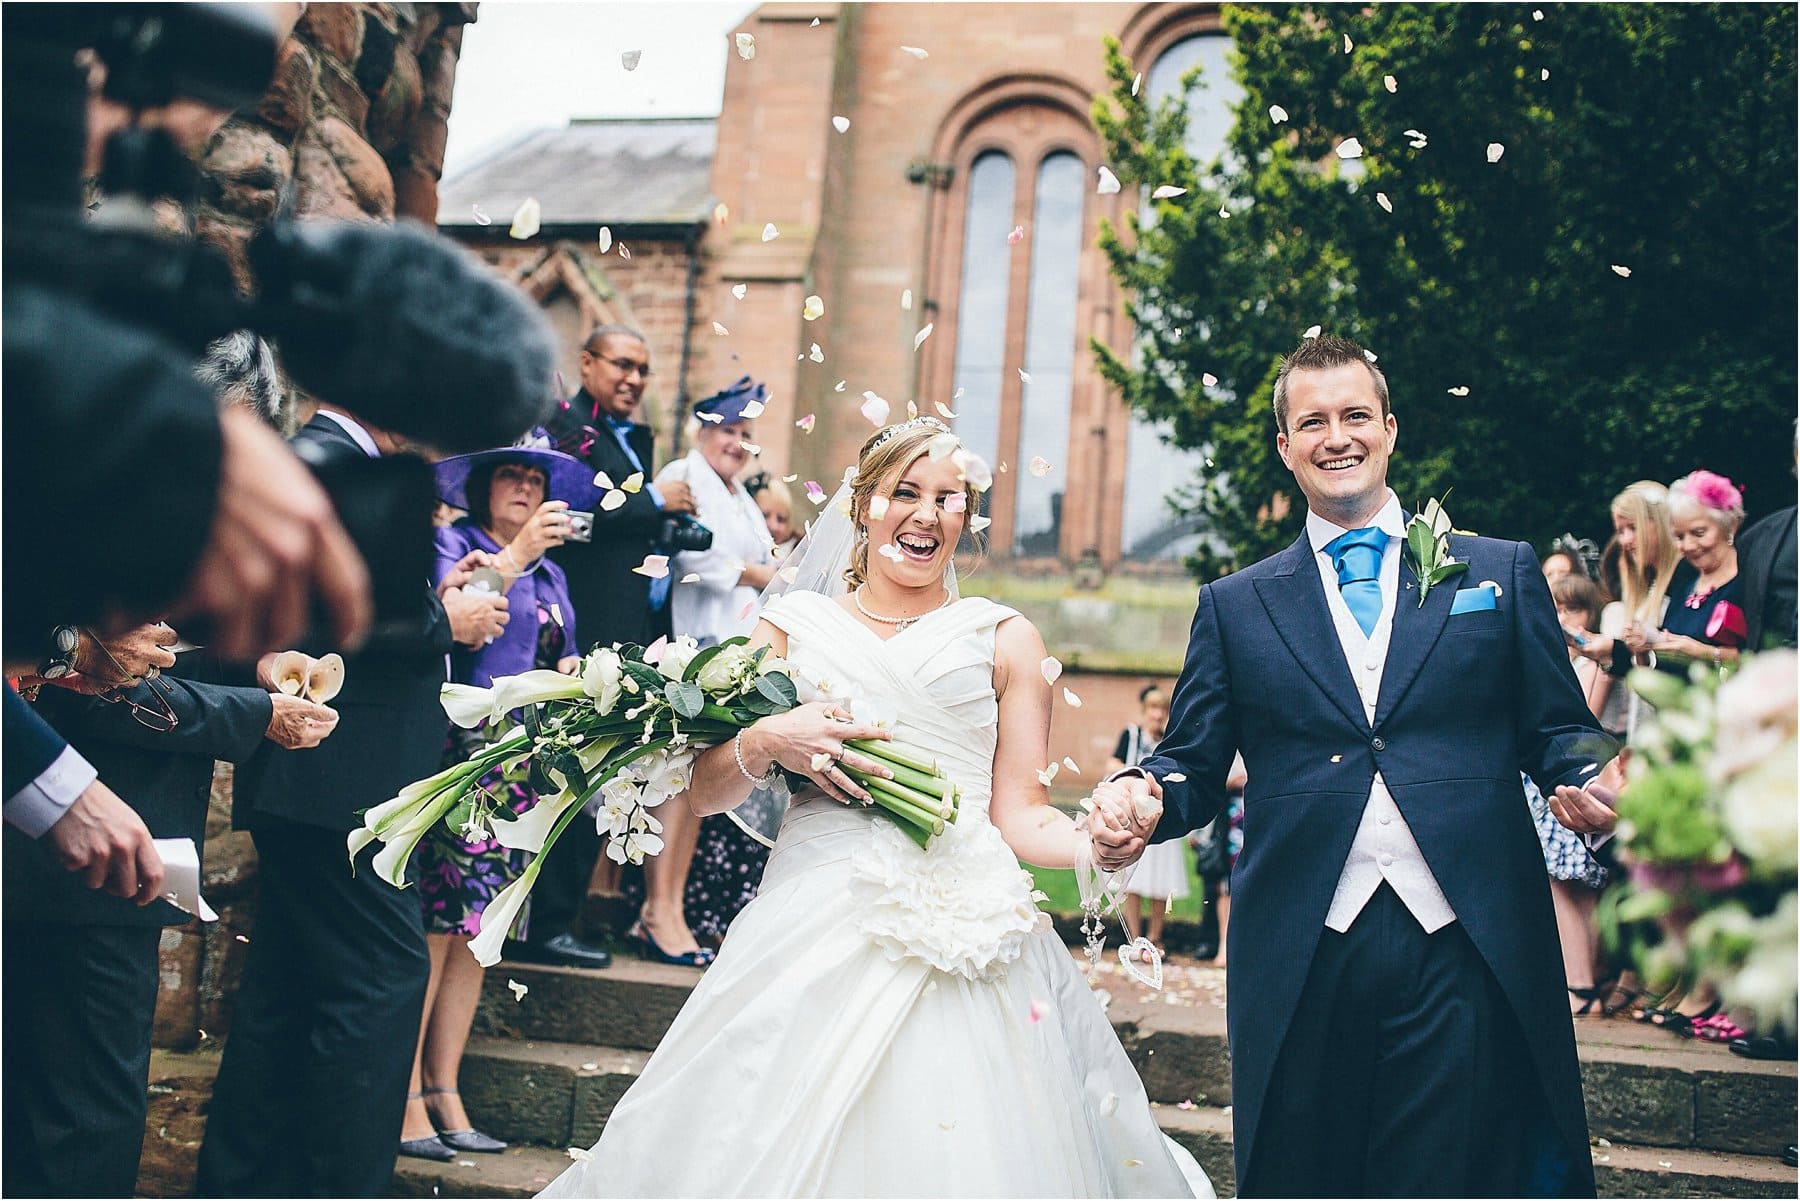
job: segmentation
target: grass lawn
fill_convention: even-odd
[[[1041,906],[1053,912],[1077,913],[1080,908],[1079,894],[1073,871],[1042,868],[1026,865],[1035,878],[1037,886],[1049,898]],[[1195,859],[1192,850],[1184,846],[1184,856],[1189,878],[1189,896],[1175,901],[1169,912],[1172,918],[1198,920],[1201,910],[1202,888],[1195,869]]]

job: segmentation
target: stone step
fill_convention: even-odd
[[[1763,1155],[1776,1155],[1796,1137],[1796,1065],[1745,1060],[1714,1044],[1680,1039],[1671,1033],[1626,1021],[1581,1019],[1576,1024],[1591,1134],[1624,1143]],[[700,977],[700,969],[652,964],[622,956],[602,972],[505,962],[489,973],[476,1028],[491,1035],[647,1051],[654,1048]],[[1173,962],[1166,965],[1163,992],[1151,992],[1130,979],[1114,964],[1101,964],[1100,985],[1110,996],[1108,1015],[1155,1102],[1224,1106],[1231,1102],[1222,970]],[[516,1000],[508,981],[527,986],[525,997]]]
[[[463,1068],[463,1092],[480,1125],[496,1135],[523,1140],[499,1155],[465,1155],[445,1164],[403,1158],[397,1165],[391,1195],[399,1197],[532,1197],[570,1164],[568,1146],[591,1146],[618,1096],[649,1057],[641,1052],[483,1036],[472,1040]],[[1797,1172],[1770,1157],[1697,1150],[1631,1146],[1597,1140],[1593,1154],[1601,1197],[1792,1197],[1797,1187]],[[215,1050],[192,1053],[155,1052],[151,1066],[151,1110],[139,1194],[152,1197],[190,1195],[194,1160],[203,1132],[206,1101],[219,1058]],[[1222,1197],[1233,1194],[1230,1110],[1208,1105],[1154,1105],[1163,1132],[1189,1149],[1207,1170]],[[538,1130],[568,1131],[569,1138],[545,1147],[546,1136],[508,1123],[545,1122]]]

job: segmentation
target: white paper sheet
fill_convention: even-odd
[[[166,838],[153,840],[154,845],[165,866],[166,874],[163,898],[182,910],[194,915],[207,922],[216,921],[218,917],[200,894],[200,862],[198,849],[192,838]]]

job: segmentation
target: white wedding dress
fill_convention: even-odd
[[[1140,1081],[1081,972],[1031,900],[1031,880],[986,817],[998,723],[992,682],[996,625],[1014,612],[982,598],[963,598],[883,642],[827,597],[805,591],[775,600],[762,616],[786,632],[795,669],[840,697],[871,696],[897,714],[897,737],[933,749],[963,791],[960,820],[923,851],[873,811],[846,807],[811,791],[797,797],[785,816],[757,897],[734,921],[724,945],[636,1082],[617,1105],[596,1147],[544,1190],[543,1197],[909,1196],[916,1197],[1213,1197],[1211,1183],[1190,1154],[1159,1132]]]

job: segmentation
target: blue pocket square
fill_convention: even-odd
[[[1497,608],[1495,590],[1489,586],[1484,585],[1476,587],[1459,590],[1454,595],[1451,616],[1470,612],[1491,611]]]

